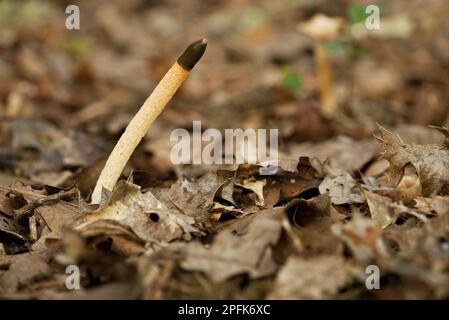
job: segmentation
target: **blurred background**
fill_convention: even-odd
[[[400,132],[405,140],[423,143],[437,142],[440,137],[428,125],[447,126],[449,122],[449,2],[445,0],[340,1],[298,0],[272,1],[254,0],[204,1],[98,0],[92,1],[0,0],[0,184],[5,185],[18,177],[34,182],[62,186],[77,182],[86,194],[91,189],[107,155],[131,118],[164,74],[188,44],[203,37],[210,39],[205,55],[176,96],[155,123],[130,162],[129,169],[152,173],[143,179],[148,186],[177,178],[169,157],[169,134],[175,128],[191,128],[193,120],[201,120],[204,128],[279,128],[280,148],[284,157],[296,158],[300,155],[312,155],[324,158],[329,150],[362,154],[377,152],[372,135],[377,123]],[[312,38],[305,30],[305,24],[317,14],[322,14],[341,26],[325,39]],[[365,29],[365,6],[375,3],[380,9],[380,30],[376,32]],[[67,30],[65,8],[71,4],[80,6],[80,30]],[[322,77],[331,85],[324,89],[334,102],[334,111],[323,115]],[[318,40],[325,51],[320,57],[316,57]]]

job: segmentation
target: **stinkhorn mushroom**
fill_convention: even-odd
[[[144,103],[128,125],[112,151],[98,179],[91,198],[92,204],[98,204],[102,201],[103,189],[112,191],[132,153],[145,135],[155,120],[188,76],[189,72],[200,59],[204,53],[207,45],[207,39],[203,39],[194,42],[188,46],[184,52],[172,66],[158,84],[154,90]]]
[[[325,42],[335,37],[343,22],[342,18],[332,18],[319,13],[309,20],[298,25],[299,31],[311,37],[314,41],[314,53],[318,76],[320,92],[320,97],[323,115],[327,117],[333,116],[337,108],[332,83],[332,73]]]

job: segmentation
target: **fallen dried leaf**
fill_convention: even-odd
[[[149,192],[142,193],[139,186],[127,182],[122,180],[116,186],[112,194],[109,202],[106,206],[95,211],[89,212],[84,216],[78,220],[75,229],[80,230],[99,220],[114,220],[132,229],[138,236],[146,241],[152,242],[157,241],[167,242],[184,237],[190,239],[192,233],[200,231],[192,225],[196,222],[190,217],[168,209]]]
[[[254,279],[273,274],[276,270],[277,266],[272,257],[272,251],[273,247],[279,240],[281,232],[281,225],[280,221],[269,219],[257,219],[249,226],[248,233],[240,237],[233,235],[232,232],[226,230],[218,234],[209,250],[199,243],[191,243],[183,248],[186,258],[181,263],[181,267],[187,270],[204,272],[208,275],[215,281],[223,281],[229,278],[240,274],[247,273]]]
[[[421,183],[423,196],[428,196],[436,194],[444,186],[448,184],[449,174],[449,149],[443,145],[427,145],[405,144],[399,137],[388,131],[384,127],[379,126],[380,137],[376,137],[384,149],[383,155],[390,163],[389,175],[394,181],[402,177],[405,166],[409,163],[415,167]]]
[[[364,201],[363,197],[359,189],[359,186],[355,180],[351,176],[347,171],[327,165],[324,170],[325,170],[326,175],[319,187],[320,194],[329,194],[332,204],[340,204],[363,203]]]
[[[271,299],[333,299],[338,292],[353,281],[355,272],[353,267],[347,264],[342,257],[338,256],[327,255],[310,258],[291,257],[277,275],[275,282],[273,292],[267,297]]]

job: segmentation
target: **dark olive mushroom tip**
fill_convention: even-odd
[[[207,44],[208,40],[204,38],[200,40],[198,40],[190,44],[179,58],[178,57],[177,63],[183,68],[188,71],[190,71],[201,58],[203,55],[205,51]]]

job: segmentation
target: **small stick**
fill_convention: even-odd
[[[189,46],[168,71],[134,117],[130,122],[111,153],[98,179],[92,195],[92,204],[100,204],[104,188],[105,190],[112,191],[132,153],[145,135],[155,120],[188,76],[190,71],[203,55],[207,45],[207,39],[203,39],[194,42]]]

